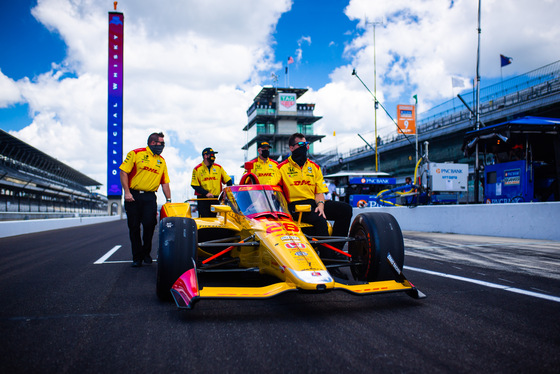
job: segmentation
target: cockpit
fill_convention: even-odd
[[[239,186],[232,186],[225,188],[223,196],[222,203],[230,206],[236,212],[244,215],[249,218],[255,218],[258,216],[266,214],[278,214],[291,217],[288,208],[287,203],[279,187],[267,185],[243,185]]]

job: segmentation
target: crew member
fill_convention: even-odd
[[[120,179],[125,195],[125,207],[132,249],[133,267],[141,267],[143,261],[148,264],[152,263],[151,253],[153,233],[157,222],[157,201],[156,192],[161,184],[167,202],[171,202],[171,196],[169,184],[170,181],[165,160],[161,155],[165,145],[164,140],[164,133],[151,133],[147,142],[148,146],[144,148],[139,148],[129,152],[120,167]],[[141,236],[141,225],[143,233]]]
[[[211,148],[206,148],[202,151],[203,161],[193,169],[191,185],[195,191],[195,194],[199,200],[197,201],[199,217],[215,217],[216,213],[211,213],[211,205],[217,203],[217,199],[222,189],[223,184],[230,186],[233,184],[232,180],[220,165],[215,163],[215,154],[218,154]]]
[[[331,200],[325,201],[324,193],[328,192],[320,167],[315,163],[307,158],[309,144],[302,133],[294,133],[289,139],[290,157],[278,165],[278,172],[275,182],[280,185],[288,202],[289,209],[295,219],[299,218],[295,212],[295,205],[310,204],[313,210],[302,214],[302,221],[313,225],[313,228],[306,228],[302,231],[315,236],[328,236],[328,227],[327,220],[334,220],[333,231],[333,236],[347,236],[353,212],[351,206],[345,203]],[[321,258],[336,258],[336,252],[326,249],[321,251]],[[345,243],[335,243],[333,245],[341,249]]]
[[[258,151],[258,157],[253,160],[249,161],[245,163],[245,173],[253,173],[257,177],[259,184],[271,184],[278,170],[278,162],[269,158],[271,146],[267,141],[263,141],[258,143],[257,153]]]

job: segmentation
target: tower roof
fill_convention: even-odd
[[[263,87],[259,94],[254,98],[254,102],[271,102],[277,94],[284,93],[297,93],[297,100],[304,94],[308,91],[308,89],[294,88],[289,88],[267,87]]]

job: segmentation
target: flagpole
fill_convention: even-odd
[[[501,75],[501,81],[502,95],[505,95],[505,93],[503,85],[503,67],[501,63],[500,62],[501,68],[500,67]]]

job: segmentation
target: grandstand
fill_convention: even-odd
[[[74,216],[103,215],[107,214],[107,197],[91,191],[102,184],[20,140],[0,129],[0,220],[56,218]]]

